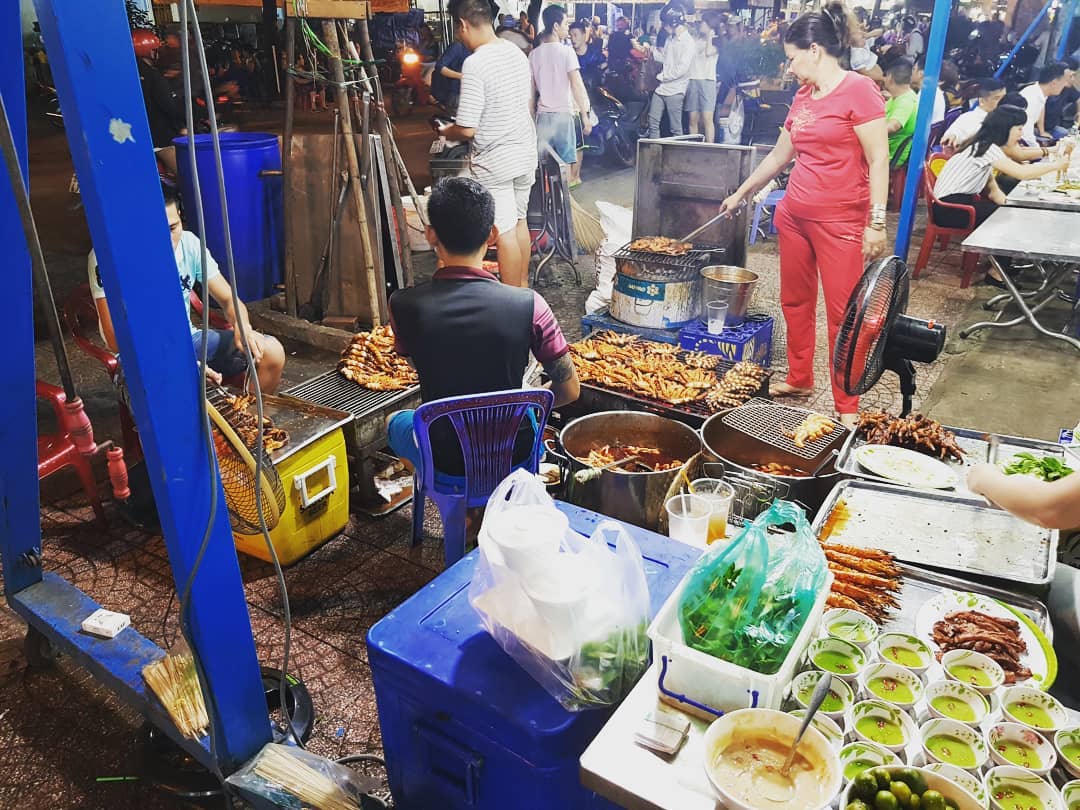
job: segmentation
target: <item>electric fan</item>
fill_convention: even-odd
[[[899,377],[903,403],[902,416],[910,412],[915,386],[914,361],[928,363],[937,359],[944,347],[946,330],[943,325],[904,315],[908,301],[910,276],[907,265],[896,256],[877,260],[868,266],[848,302],[843,320],[834,346],[832,375],[835,384],[850,395],[862,395],[876,384],[886,370],[894,371]]]
[[[240,534],[250,535],[262,533],[261,523],[265,522],[268,531],[276,527],[285,508],[285,491],[279,475],[264,447],[261,430],[251,430],[249,425],[245,425],[234,409],[228,407],[229,395],[223,391],[208,397],[207,407],[211,420],[221,479],[232,530]],[[261,489],[261,519],[256,497],[256,486]],[[258,478],[255,455],[262,454]]]

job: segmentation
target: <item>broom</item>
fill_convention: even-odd
[[[579,245],[584,252],[595,255],[603,241],[605,236],[603,228],[598,218],[576,201],[573,196],[568,194],[570,200],[573,229]]]
[[[150,688],[165,708],[179,731],[188,738],[198,741],[209,732],[209,718],[198,678],[193,655],[189,651],[176,654],[171,654],[143,668],[142,674]]]

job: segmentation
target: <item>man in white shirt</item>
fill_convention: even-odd
[[[955,149],[975,136],[987,115],[996,108],[1007,92],[1002,81],[992,78],[987,78],[980,80],[978,106],[974,109],[964,113],[957,117],[944,134],[941,141],[943,145]]]
[[[1038,146],[1038,138],[1050,139],[1051,135],[1045,130],[1044,123],[1045,106],[1048,98],[1060,94],[1069,82],[1068,67],[1064,62],[1052,62],[1041,69],[1038,82],[1021,89],[1021,95],[1029,102],[1026,110],[1027,118],[1023,132],[1023,140],[1030,146]]]
[[[526,219],[529,197],[538,161],[536,130],[533,119],[533,85],[528,60],[519,48],[495,35],[491,5],[485,0],[451,0],[449,10],[454,20],[458,38],[472,52],[462,66],[461,89],[456,123],[442,127],[439,132],[449,140],[470,141],[470,175],[490,192],[495,201],[495,221],[500,279],[506,284],[527,287],[530,240]]]
[[[918,59],[925,52],[925,44],[923,36],[919,30],[916,18],[912,16],[906,16],[903,21],[902,26],[906,36],[906,48],[905,52],[906,56],[914,61]]]
[[[946,101],[943,89],[939,86],[934,88],[934,102],[931,117],[931,126],[944,120],[946,109]],[[925,77],[925,58],[921,58],[912,63],[911,86],[921,95]]]
[[[689,83],[691,69],[696,52],[696,46],[685,22],[682,12],[676,8],[669,8],[664,15],[664,24],[670,33],[663,49],[654,52],[654,59],[662,63],[663,68],[657,78],[660,83],[651,99],[648,114],[649,138],[659,138],[662,119],[666,111],[672,136],[683,135],[682,119],[685,96]]]

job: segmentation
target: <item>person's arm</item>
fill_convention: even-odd
[[[441,75],[449,79],[456,80],[460,80],[462,77],[462,73],[444,65],[440,70]]]
[[[688,43],[675,43],[671,57],[665,64],[664,69],[658,77],[658,82],[673,81],[683,78],[690,72],[695,54],[695,48],[692,41]]]
[[[888,195],[889,171],[889,157],[888,136],[884,119],[877,118],[854,127],[869,168],[869,179],[871,211],[884,211]],[[863,253],[866,258],[875,258],[885,252],[886,230],[872,228],[868,225],[864,231],[863,242]]]
[[[207,288],[210,294],[219,305],[225,318],[234,328],[234,342],[237,349],[243,351],[243,334],[247,337],[253,360],[257,364],[261,361],[263,353],[262,336],[251,327],[247,309],[242,301],[237,300],[237,306],[234,305],[231,287],[222,274],[211,276],[207,284]],[[204,312],[203,317],[208,318],[210,313]]]
[[[733,214],[742,202],[754,194],[784,170],[795,158],[795,150],[787,128],[782,128],[775,146],[746,180],[728,197],[722,203],[720,210]]]
[[[571,90],[576,106],[580,113],[583,133],[586,137],[592,132],[592,125],[590,121],[591,104],[579,69],[570,71],[569,76]]]
[[[1069,529],[1080,527],[1080,473],[1076,472],[1053,482],[1046,482],[1030,476],[1022,475],[1007,476],[994,465],[984,463],[972,467],[967,474],[967,486],[973,492],[983,496],[998,506],[1023,519],[1049,529]]]
[[[991,201],[998,205],[1003,206],[1007,204],[1006,196],[996,182],[994,175],[992,174],[987,184],[986,189],[987,195]]]
[[[542,296],[534,291],[534,304],[530,346],[533,355],[542,366],[550,381],[545,387],[549,387],[555,395],[554,407],[559,407],[576,400],[580,394],[580,383],[569,352],[568,344],[550,307]]]
[[[1017,144],[1015,145],[1002,147],[1002,151],[1013,161],[1020,162],[1036,161],[1048,155],[1048,150],[1043,147],[1030,147]]]
[[[904,127],[904,123],[897,119],[891,117],[887,119],[886,128],[888,135],[894,134]]]
[[[580,397],[580,383],[569,352],[548,363],[543,364],[543,368],[550,380],[547,386],[554,394],[554,407],[557,408],[575,401]]]
[[[996,160],[991,164],[995,170],[1019,180],[1027,180],[1041,177],[1053,171],[1067,170],[1072,160],[1066,156],[1052,161],[1042,161],[1035,163],[1019,163],[1012,159],[1006,154],[1006,157]]]
[[[1040,112],[1040,113],[1036,123],[1036,130],[1037,134],[1043,137],[1050,137],[1049,133],[1046,132],[1045,127],[1045,104]]]

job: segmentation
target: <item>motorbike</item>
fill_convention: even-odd
[[[39,82],[37,88],[39,93],[44,100],[44,114],[49,123],[58,129],[63,129],[64,125],[63,116],[60,108],[57,90],[53,86]]]
[[[586,149],[598,156],[607,156],[615,166],[629,167],[634,164],[636,157],[636,143],[641,134],[642,121],[647,102],[643,99],[636,99],[623,102],[603,86],[588,89],[592,109],[596,118],[591,133],[586,139]]]

